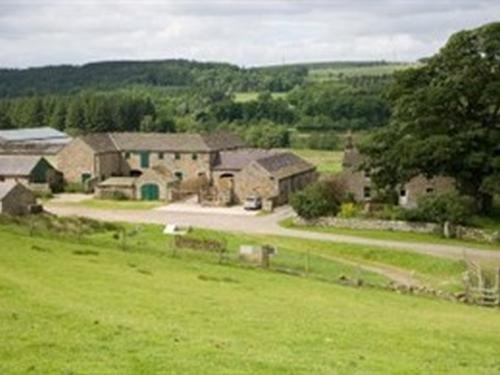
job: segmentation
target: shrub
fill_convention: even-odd
[[[455,193],[448,193],[444,194],[438,194],[426,196],[418,200],[418,208],[402,211],[402,215],[405,220],[412,221],[418,221],[433,222],[442,224],[448,221],[453,224],[466,224],[474,212],[474,203],[471,198],[459,195]]]
[[[34,191],[34,194],[36,198],[43,200],[47,200],[53,198],[53,193],[49,191]]]
[[[109,195],[109,199],[114,200],[120,201],[124,201],[129,199],[127,195],[124,193],[120,191],[112,191]]]
[[[341,203],[344,197],[344,190],[342,185],[336,180],[330,179],[328,180],[318,181],[292,196],[290,202],[293,208],[297,213],[300,216],[306,219],[313,219],[321,216],[336,215],[339,211]]]
[[[79,183],[67,183],[64,187],[64,192],[71,193],[85,193],[85,188],[83,184]]]
[[[340,212],[338,216],[342,218],[351,218],[355,217],[359,215],[360,211],[359,207],[354,203],[350,202],[345,202],[347,203],[342,203],[340,208]]]

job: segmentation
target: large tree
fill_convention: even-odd
[[[461,192],[474,197],[480,210],[485,211],[489,209],[493,194],[500,193],[500,23],[492,23],[470,31],[464,31],[454,34],[440,51],[419,67],[398,72],[392,89],[393,117],[390,125],[375,133],[361,148],[368,156],[368,165],[374,169],[373,178],[379,186],[394,186],[419,174],[429,177],[443,175],[455,178]]]

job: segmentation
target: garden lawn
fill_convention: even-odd
[[[0,372],[7,374],[28,373],[205,373],[408,373],[498,373],[500,369],[500,316],[498,311],[369,289],[359,289],[253,269],[218,265],[192,259],[172,258],[165,252],[122,251],[115,248],[76,243],[69,240],[25,236],[4,225],[0,230]]]

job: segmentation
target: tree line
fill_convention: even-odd
[[[283,92],[303,83],[308,73],[307,67],[281,67],[273,69],[252,68],[248,69],[225,63],[205,63],[178,59],[180,60],[146,61],[120,61],[92,63],[79,66],[53,66],[24,69],[0,69],[0,97],[9,97],[52,94],[68,94],[86,90],[112,90],[133,85],[143,85],[155,87],[175,87],[205,89],[216,89],[233,92],[238,91],[266,91]]]

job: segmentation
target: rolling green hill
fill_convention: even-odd
[[[258,373],[497,373],[500,369],[498,358],[500,323],[498,311],[466,306],[420,297],[413,297],[367,288],[360,289],[254,269],[220,265],[197,257],[181,256],[173,258],[167,241],[163,251],[148,251],[150,242],[159,240],[141,235],[134,248],[120,249],[113,237],[113,227],[89,224],[97,233],[79,238],[46,236],[8,225],[0,227],[0,372],[6,374],[29,373]]]

